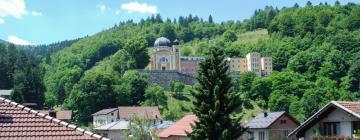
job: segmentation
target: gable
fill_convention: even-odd
[[[286,114],[285,114],[280,117],[274,122],[270,125],[269,129],[294,129],[299,126],[299,123],[293,118]]]

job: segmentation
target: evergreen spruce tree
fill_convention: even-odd
[[[193,112],[198,118],[200,120],[193,125],[193,132],[188,136],[193,140],[230,140],[237,139],[246,129],[240,126],[240,121],[241,117],[235,117],[233,113],[235,109],[240,107],[241,103],[240,98],[237,93],[232,92],[231,80],[228,73],[228,65],[225,59],[224,51],[219,47],[212,47],[206,56],[206,60],[200,63],[197,79],[200,85],[196,87],[196,90],[192,94],[195,98]]]

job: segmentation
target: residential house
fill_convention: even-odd
[[[161,116],[158,107],[117,107],[119,108],[104,109],[97,112],[92,115],[93,117],[93,122],[96,132],[114,140],[122,140],[125,138],[124,133],[129,129],[128,126],[131,120],[131,118],[135,117],[135,116],[143,118],[149,121],[153,121],[154,126],[155,125],[161,123]]]
[[[352,102],[336,101],[332,101],[326,105],[321,109],[309,118],[297,128],[292,132],[291,132],[289,136],[292,137],[294,136],[300,139],[311,140],[318,140],[326,138],[331,139],[346,139],[350,137],[354,134],[355,130],[360,130],[360,102]]]
[[[158,134],[159,139],[162,140],[188,140],[188,138],[186,132],[189,133],[193,132],[192,131],[191,123],[192,124],[194,124],[195,121],[198,121],[198,118],[194,115],[187,115],[169,127],[165,129]]]
[[[12,90],[0,90],[0,97],[6,98],[9,99],[12,92]]]
[[[70,121],[72,117],[72,111],[70,110],[36,110],[39,111],[41,113],[45,114],[58,119],[64,121]]]
[[[255,118],[251,120],[247,123],[245,125],[248,129],[248,131],[244,135],[239,138],[241,140],[282,140],[293,139],[287,137],[289,133],[299,126],[299,122],[287,113],[283,111],[279,112],[275,112],[265,113],[258,114]]]
[[[93,119],[93,126],[96,127],[107,124],[118,121],[119,120],[118,113],[118,108],[111,108],[109,109],[104,109],[97,112],[93,114],[92,113]]]
[[[118,121],[107,124],[94,128],[98,134],[103,135],[103,136],[111,139],[112,140],[123,140],[125,139],[125,135],[127,131],[129,128],[129,121],[120,120]]]
[[[9,140],[34,140],[32,139],[41,140],[110,140],[102,136],[98,135],[74,125],[68,123],[50,116],[31,109],[22,105],[4,98],[0,96],[0,139]]]

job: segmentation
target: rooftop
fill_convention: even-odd
[[[103,109],[91,115],[94,115],[92,116],[101,115],[105,115],[117,110],[117,108],[111,108],[109,109]]]
[[[0,139],[14,140],[23,139],[31,139],[44,140],[55,139],[78,140],[109,140],[101,136],[85,130],[76,126],[52,117],[29,108],[4,98],[0,97]]]
[[[191,123],[192,124],[194,124],[195,121],[198,121],[198,118],[194,115],[187,115],[185,116],[174,124],[168,128],[165,129],[158,134],[159,137],[161,138],[165,138],[171,136],[187,136],[186,132],[191,133],[192,131]]]
[[[119,116],[120,120],[130,120],[133,115],[137,115],[139,117],[144,117],[145,119],[156,120],[161,119],[161,117],[160,113],[158,109],[158,107],[118,107],[119,112]]]
[[[267,115],[266,117],[264,113],[262,113],[258,114],[255,118],[249,121],[245,126],[251,128],[267,128],[280,117],[287,112],[283,111],[280,111],[282,112],[273,112],[267,113]]]
[[[161,38],[156,39],[154,45],[156,47],[170,47],[171,45],[171,41],[168,39],[164,37],[159,37]]]
[[[125,121],[122,120],[114,122],[107,124],[103,125],[95,128],[95,130],[119,130],[130,129],[128,128],[129,126],[129,121]]]

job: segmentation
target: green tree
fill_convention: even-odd
[[[145,101],[141,103],[144,106],[158,106],[161,111],[167,107],[167,96],[165,94],[164,88],[157,84],[155,84],[146,88],[145,93]]]
[[[234,31],[230,30],[226,30],[228,31],[224,32],[223,37],[225,42],[233,42],[237,40],[237,37]]]
[[[266,77],[264,78],[259,78],[255,79],[252,83],[251,91],[252,99],[256,101],[257,101],[258,105],[264,110],[266,110],[268,107],[268,103],[270,95],[272,91],[272,82],[270,78]]]
[[[255,73],[253,72],[245,72],[241,74],[240,77],[240,91],[244,93],[246,92],[250,92],[251,90],[252,84],[256,77],[257,77]]]
[[[165,37],[171,40],[172,41],[174,41],[177,37],[177,36],[175,32],[174,28],[171,24],[165,23],[167,24],[162,25],[160,29],[160,34],[159,32],[160,36],[161,36]]]
[[[151,126],[151,122],[150,122],[143,118],[139,116],[133,116],[129,122],[129,131],[125,132],[125,134],[124,138],[127,140],[149,140],[147,139],[151,138],[150,131]]]
[[[147,79],[146,75],[134,70],[129,70],[131,71],[127,71],[122,77],[121,80],[121,84],[116,86],[116,89],[115,89],[117,93],[116,100],[118,105],[138,105],[145,100],[145,90],[147,86]]]
[[[104,72],[99,72],[95,71],[95,72],[88,73],[81,79],[79,83],[75,85],[74,89],[71,93],[69,97],[66,101],[66,108],[73,110],[74,114],[74,118],[78,123],[82,123],[87,122],[91,120],[91,114],[96,112],[102,109],[116,106],[116,99],[114,98],[116,94],[114,91],[113,85],[115,84],[115,80],[112,74]]]
[[[238,94],[232,92],[231,85],[231,80],[227,72],[228,68],[227,63],[225,59],[224,51],[220,48],[216,47],[212,47],[206,57],[205,61],[202,61],[199,66],[200,67],[197,78],[200,84],[192,94],[195,98],[193,111],[196,116],[198,116],[199,121],[194,124],[193,128],[193,132],[188,136],[192,139],[197,140],[202,140],[206,139],[210,140],[225,139],[235,139],[239,137],[246,130],[239,123],[241,118],[233,116],[235,109],[241,106]]]
[[[127,60],[131,62],[132,60],[135,69],[139,69],[143,68],[148,65],[149,61],[149,57],[147,48],[148,44],[145,38],[141,37],[137,37],[129,39],[125,42],[124,49],[129,55],[130,56],[130,60]]]

